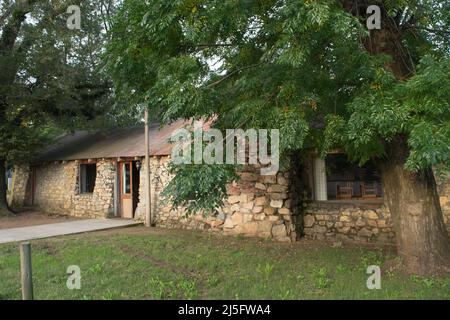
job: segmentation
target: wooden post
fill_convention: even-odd
[[[146,108],[144,116],[145,122],[145,162],[144,166],[145,180],[146,181],[145,188],[145,192],[146,204],[145,208],[146,218],[146,226],[150,227],[152,225],[153,221],[151,206],[151,196],[150,165],[150,157],[149,134],[148,111]]]
[[[28,241],[24,243],[21,243],[20,248],[21,273],[22,290],[22,294],[23,300],[33,300],[33,292],[32,275],[31,252],[31,245]]]

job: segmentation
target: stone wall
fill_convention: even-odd
[[[156,218],[156,224],[162,227],[206,230],[231,235],[240,235],[271,238],[281,241],[294,241],[303,235],[312,239],[333,239],[349,241],[392,243],[395,239],[389,212],[383,204],[349,203],[334,201],[311,203],[306,207],[302,199],[307,197],[303,181],[308,180],[300,168],[280,172],[275,176],[260,176],[258,166],[249,166],[239,172],[240,180],[228,187],[228,197],[222,210],[213,216],[204,217],[201,213],[187,217],[183,208],[174,208],[161,202],[160,194],[171,178],[168,169],[170,157],[151,157],[151,178],[152,210]],[[79,163],[74,161],[45,164],[35,168],[36,180],[35,205],[43,211],[82,217],[106,217],[114,214],[114,188],[116,172],[115,160],[102,160],[97,162],[97,178],[93,194],[79,194]],[[25,168],[16,168],[15,173],[14,196],[12,200],[15,206],[23,206],[31,201],[29,171]],[[450,233],[450,181],[437,184],[445,222]],[[141,167],[140,177],[139,202],[135,213],[136,219],[144,220],[145,211],[144,190],[145,183],[144,166]]]
[[[297,236],[291,211],[291,197],[289,189],[289,172],[281,172],[274,176],[260,176],[258,166],[250,166],[238,173],[241,181],[232,184],[228,188],[228,197],[222,210],[213,216],[204,217],[201,213],[187,217],[183,208],[173,208],[169,205],[161,205],[160,193],[171,178],[168,171],[169,157],[151,158],[152,207],[157,225],[162,227],[205,230],[232,235],[242,235],[269,238],[274,238],[281,241],[288,241],[295,240]],[[140,200],[136,213],[137,219],[144,220],[145,204],[142,200],[144,195],[145,178],[142,167],[141,174]]]
[[[270,238],[282,241],[294,241],[302,235],[312,239],[323,239],[365,242],[392,243],[396,240],[389,211],[381,202],[372,204],[367,202],[351,203],[334,201],[310,203],[305,209],[301,208],[301,204],[297,201],[300,196],[300,191],[303,186],[299,186],[298,172],[281,172],[274,176],[260,176],[258,167],[249,167],[238,173],[241,178],[239,182],[234,183],[228,187],[228,198],[223,209],[217,214],[213,216],[205,217],[201,214],[186,217],[184,210],[161,205],[159,194],[171,178],[167,169],[170,158],[151,159],[152,180],[152,209],[156,217],[156,224],[161,227],[205,230],[233,235],[241,235]],[[450,183],[445,183],[439,187],[441,203],[444,215],[444,220],[450,233]],[[141,200],[138,208],[139,216],[143,219],[144,205]],[[145,180],[141,172],[141,181]],[[143,199],[142,188],[140,199]]]
[[[74,161],[45,164],[35,168],[36,172],[36,188],[34,201],[34,205],[45,212],[89,218],[94,217],[106,217],[113,214],[114,208],[113,196],[115,179],[115,166],[114,162],[106,160],[97,161],[97,177],[93,194],[79,194],[79,163]]]
[[[30,197],[30,183],[29,179],[30,171],[29,167],[25,166],[15,166],[14,169],[11,190],[8,195],[8,204],[13,208],[22,207],[28,205],[27,201]]]
[[[316,239],[331,239],[347,241],[393,243],[395,242],[395,235],[390,213],[387,207],[382,204],[372,204],[364,203],[356,204],[334,201],[316,202],[309,205],[305,211],[303,220],[304,226],[304,234],[307,238]],[[450,181],[438,187],[444,222],[450,235]]]
[[[304,220],[304,233],[307,238],[322,240],[329,239],[347,241],[369,242],[391,243],[395,241],[395,234],[393,233],[392,224],[389,211],[384,205],[368,204],[358,204],[344,203],[340,204],[336,202],[334,203],[330,202],[316,203],[310,204],[305,211]]]
[[[447,229],[450,235],[450,174],[446,179],[442,180],[443,179],[437,179],[437,186],[438,192],[440,196],[440,202],[441,206],[444,216],[444,222],[446,223]]]
[[[161,203],[161,199],[160,194],[171,178],[168,171],[168,167],[170,160],[170,158],[166,156],[159,157],[150,157],[150,168],[151,190],[151,197],[152,211],[155,216],[159,216],[162,210],[167,210]],[[145,194],[146,178],[144,172],[144,160],[142,160],[142,165],[140,171],[139,201],[135,214],[135,218],[144,222],[145,218]]]
[[[247,167],[244,171],[239,172],[240,180],[229,187],[228,192],[229,196],[226,202],[223,211],[225,218],[223,226],[223,230],[225,234],[240,234],[271,238],[282,241],[289,241],[297,239],[294,217],[291,212],[292,196],[290,193],[289,172],[280,172],[276,175],[270,176],[263,176],[259,174],[260,168],[256,167]]]

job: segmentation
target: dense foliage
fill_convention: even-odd
[[[44,144],[48,138],[57,134],[80,128],[102,126],[112,121],[111,96],[111,81],[102,68],[102,56],[106,39],[106,31],[109,19],[104,8],[112,9],[111,0],[81,1],[66,1],[32,0],[24,1],[0,0],[0,161],[2,166],[5,160],[10,163],[27,162],[36,150]],[[70,30],[67,26],[67,21],[71,14],[66,10],[72,4],[79,4],[81,11],[81,29]]]
[[[449,49],[450,3],[429,0],[375,1],[382,6],[399,29],[402,56],[411,68],[408,80],[401,81],[387,67],[394,57],[368,52],[368,31],[365,25],[366,12],[358,13],[358,1],[245,0],[240,1],[204,0],[149,1],[125,0],[116,18],[112,31],[112,40],[108,49],[109,61],[118,92],[134,101],[145,102],[165,123],[180,118],[197,118],[217,115],[216,128],[278,128],[281,132],[281,152],[285,157],[290,151],[314,146],[324,154],[335,146],[344,148],[352,159],[361,162],[385,156],[385,143],[398,134],[406,135],[410,151],[406,165],[412,171],[439,165],[449,165],[450,125],[449,91],[450,87]],[[177,175],[170,188],[177,203],[194,191],[200,180],[205,189],[213,189],[218,180],[225,184],[226,168],[194,170],[187,166],[176,171]],[[207,194],[195,204],[208,209],[221,203],[217,198]]]

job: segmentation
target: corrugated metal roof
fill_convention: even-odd
[[[143,157],[145,154],[145,139],[144,126],[134,126],[136,127],[119,128],[103,131],[92,132],[80,131],[65,136],[59,139],[51,146],[45,150],[36,157],[34,162],[59,161],[107,158]],[[174,131],[192,122],[189,121],[179,120],[171,124],[162,127],[157,123],[151,124],[149,133],[150,139],[150,156],[165,156],[171,153],[172,146],[169,142],[169,138]]]

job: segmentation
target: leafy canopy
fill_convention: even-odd
[[[101,127],[117,120],[110,103],[112,95],[110,77],[104,72],[102,59],[106,37],[108,18],[104,9],[113,10],[113,0],[75,1],[27,0],[23,1],[7,0],[0,0],[0,162],[3,166],[5,161],[12,163],[27,162],[36,150],[52,136],[75,129],[84,128]],[[78,4],[81,10],[81,30],[70,30],[67,26],[67,20],[71,14],[66,13],[68,6]]]
[[[355,1],[310,0],[174,0],[125,0],[115,20],[108,49],[108,62],[119,94],[136,102],[144,102],[165,123],[173,120],[217,116],[216,128],[278,128],[281,132],[281,154],[287,156],[290,152],[307,147],[319,148],[324,156],[333,147],[343,147],[351,158],[360,162],[385,156],[385,143],[400,133],[407,137],[410,150],[406,165],[410,170],[420,170],[437,164],[449,165],[450,128],[449,87],[450,74],[448,36],[450,16],[450,4],[439,1],[379,1],[399,27],[402,46],[406,51],[405,56],[415,68],[408,81],[400,81],[384,67],[393,59],[389,56],[369,54],[364,43],[369,34],[365,24],[365,13],[356,14],[345,7]],[[177,175],[168,188],[175,202],[187,204],[186,195],[192,194],[198,184],[187,181],[201,181],[205,189],[212,189],[229,167],[211,169],[186,166],[173,170]],[[206,208],[218,206],[223,193],[198,200],[196,205]],[[220,183],[230,182],[221,178]]]

